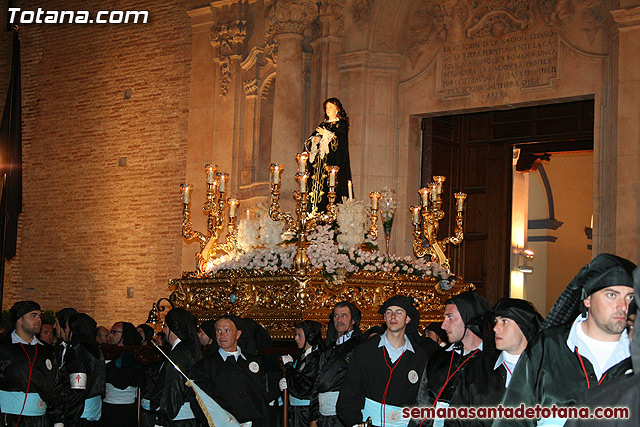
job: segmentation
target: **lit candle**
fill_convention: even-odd
[[[271,173],[271,178],[272,184],[276,185],[280,183],[280,175],[284,167],[283,164],[277,164],[273,163],[270,165]]]
[[[419,190],[419,192],[421,196],[422,205],[424,206],[428,206],[430,192],[428,188],[423,188]]]
[[[464,202],[467,196],[467,194],[465,193],[455,193],[454,196],[456,198],[457,202],[457,210],[458,212],[462,212],[464,208]]]
[[[372,210],[377,210],[378,208],[378,202],[381,196],[382,195],[378,192],[370,192],[369,197],[370,195],[371,201],[371,206]]]
[[[434,176],[433,178],[435,183],[437,184],[437,193],[439,196],[442,192],[443,184],[445,182],[446,178],[443,176]]]
[[[296,154],[296,158],[298,163],[298,171],[299,173],[303,173],[307,172],[307,161],[309,157],[309,153],[305,151],[305,152],[300,153]]]
[[[229,217],[231,218],[235,218],[236,216],[237,209],[239,202],[237,198],[230,198],[229,200],[228,198],[229,210]]]
[[[215,179],[215,175],[217,171],[217,165],[213,164],[206,164],[205,167],[206,179],[206,183],[209,184],[213,184],[213,183]]]
[[[226,179],[227,181],[229,175],[226,173],[217,173],[218,180],[219,184],[219,192],[223,194],[226,190]]]
[[[348,192],[349,200],[353,200],[353,185],[351,180],[349,180],[348,183]]]
[[[334,187],[336,186],[337,178],[337,174],[339,170],[339,166],[326,166],[326,169],[329,174],[329,185],[330,187]]]
[[[420,223],[420,219],[421,207],[419,206],[413,206],[410,208],[412,212],[412,222],[415,226],[416,225]]]
[[[190,193],[192,189],[192,185],[188,184],[181,184],[181,188],[183,201],[184,204],[189,204],[190,202]]]
[[[307,180],[310,174],[306,173],[296,173],[296,179],[298,180],[301,194],[302,193],[306,193],[307,191]]]

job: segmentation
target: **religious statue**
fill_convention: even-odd
[[[325,211],[328,203],[327,195],[329,191],[326,166],[338,166],[337,182],[335,189],[338,203],[342,201],[342,197],[348,197],[348,183],[351,179],[351,174],[348,141],[349,119],[339,99],[335,98],[328,98],[323,104],[325,118],[306,141],[304,148],[309,154],[309,166],[310,182],[308,211],[312,214]]]

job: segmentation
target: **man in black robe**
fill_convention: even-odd
[[[422,374],[417,399],[417,406],[443,408],[448,407],[459,381],[459,377],[466,364],[474,358],[480,356],[483,348],[483,334],[487,317],[491,310],[489,303],[476,292],[468,291],[455,296],[446,301],[442,328],[447,334],[448,339],[451,345],[434,353],[430,358],[426,367],[426,374]],[[409,425],[441,426],[445,423],[443,419],[428,420],[414,419]]]
[[[102,396],[105,390],[106,370],[104,359],[95,339],[96,321],[85,313],[74,313],[68,319],[68,326],[69,332],[68,336],[69,344],[67,352],[65,365],[60,369],[61,380],[63,385],[62,393],[64,398],[64,417],[63,422],[65,427],[84,427],[97,425],[102,413]]]
[[[48,427],[62,422],[64,406],[61,396],[61,384],[55,356],[51,347],[40,342],[36,337],[41,327],[40,306],[32,301],[22,301],[14,304],[10,311],[14,327],[11,333],[6,336],[0,344],[0,405],[2,409],[0,420],[0,426],[14,426],[18,425],[26,427]]]
[[[150,395],[149,404],[156,416],[155,426],[188,427],[195,427],[200,425],[195,416],[193,408],[197,405],[192,389],[185,384],[186,380],[171,363],[166,362],[161,368]],[[192,367],[201,359],[201,347],[197,332],[197,321],[196,317],[183,308],[174,308],[166,314],[163,330],[171,348],[169,357],[185,374],[191,371]]]
[[[633,369],[605,384],[588,390],[577,399],[576,407],[589,407],[592,411],[596,408],[611,407],[618,407],[629,408],[629,418],[607,419],[571,419],[566,422],[566,427],[598,426],[613,427],[640,426],[640,338],[636,333],[636,339],[632,339],[634,329],[640,330],[640,316],[637,316],[637,299],[630,304],[628,317],[627,328],[631,344],[631,357]],[[634,283],[634,293],[640,295],[640,268],[636,268],[633,273]]]
[[[318,377],[311,397],[309,409],[311,421],[311,427],[339,427],[343,425],[336,415],[336,404],[354,349],[364,341],[360,328],[361,312],[355,305],[347,301],[342,301],[335,306],[330,315],[325,348],[321,356]]]
[[[409,406],[415,402],[419,383],[419,375],[423,374],[427,361],[427,353],[421,346],[411,340],[409,331],[415,331],[419,322],[419,314],[411,297],[397,295],[387,299],[378,312],[383,315],[387,330],[378,338],[371,339],[355,349],[337,402],[337,414],[345,426],[353,426],[370,418],[373,426],[403,427],[408,425],[409,419],[402,419],[402,407]]]
[[[521,356],[503,400],[503,406],[517,407],[522,404],[532,408],[538,404],[544,407],[565,407],[574,406],[577,398],[585,391],[622,375],[631,367],[628,336],[625,330],[628,306],[634,296],[632,273],[635,265],[628,260],[609,254],[599,254],[577,274],[555,303],[543,324],[542,329]],[[566,418],[543,418],[539,419],[497,419],[493,425],[502,426],[564,425]]]
[[[241,423],[252,421],[252,427],[269,427],[268,402],[274,399],[279,393],[277,387],[269,395],[266,386],[266,374],[263,365],[258,357],[244,353],[238,344],[238,340],[242,333],[242,321],[238,316],[226,315],[219,318],[216,322],[216,340],[218,347],[217,351],[211,351],[199,362],[194,367],[191,374],[192,380],[224,409],[230,413]],[[194,409],[202,424],[206,425],[206,421],[200,410]]]
[[[305,320],[295,325],[296,330],[295,339],[298,348],[303,351],[295,360],[289,355],[282,356],[282,362],[284,366],[286,377],[279,381],[281,391],[288,389],[289,399],[289,426],[296,427],[309,427],[310,423],[309,414],[309,408],[310,398],[318,375],[321,352],[323,348],[322,335],[322,324],[311,320]]]
[[[471,360],[461,373],[458,385],[451,400],[451,407],[495,407],[500,403],[509,383],[517,361],[529,342],[538,331],[542,323],[543,319],[530,302],[521,299],[503,298],[493,307],[495,342],[495,351],[485,349],[480,356]],[[462,426],[487,427],[492,425],[492,419],[449,419],[444,422],[446,427]]]
[[[123,427],[137,427],[137,396],[140,389],[145,383],[144,368],[135,364],[132,352],[122,352],[112,360],[105,360],[106,366],[106,378],[105,395],[103,399],[102,416],[99,423],[105,427],[110,427],[116,425]],[[120,346],[141,346],[142,338],[133,324],[128,322],[115,322],[110,331],[109,344]]]

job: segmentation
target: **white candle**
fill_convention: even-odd
[[[412,208],[411,206],[412,216],[412,221],[414,225],[416,225],[420,223],[420,219],[421,207],[419,206],[413,206]]]
[[[351,180],[349,180],[348,183],[348,192],[349,200],[353,200],[353,185]]]
[[[454,196],[457,200],[457,210],[458,212],[462,212],[464,209],[464,202],[467,196],[467,194],[465,193],[455,193]]]
[[[219,184],[219,189],[220,193],[224,193],[226,190],[226,181],[228,177],[228,174],[226,173],[217,173]]]
[[[310,174],[306,173],[297,173],[296,175],[296,179],[298,180],[301,194],[302,193],[306,193],[307,191],[307,180]]]
[[[307,151],[300,153],[296,154],[296,158],[298,163],[298,172],[301,173],[305,173],[307,170],[307,162],[309,155]]]
[[[337,178],[337,174],[340,168],[337,166],[326,166],[326,169],[329,174],[329,185],[330,187],[334,187],[336,186]]]
[[[192,186],[188,184],[182,184],[181,187],[182,195],[184,204],[189,204],[190,200],[190,193],[192,189]]]
[[[431,201],[436,202],[438,193],[437,192],[437,184],[433,183],[432,182],[429,186],[431,194]]]
[[[377,210],[378,208],[378,202],[381,196],[380,193],[376,192],[370,192],[371,204],[372,211],[373,210]]]
[[[239,203],[238,199],[234,198],[230,198],[229,200],[228,198],[229,210],[229,217],[231,218],[235,218],[236,216],[237,208]]]
[[[217,165],[213,164],[207,164],[205,165],[206,179],[206,183],[209,184],[213,184],[213,183],[215,179],[215,174],[217,171]]]
[[[419,190],[419,192],[421,196],[422,205],[424,206],[428,206],[430,192],[428,188],[423,188]]]
[[[278,164],[272,163],[271,166],[271,178],[272,184],[276,185],[280,183],[280,173],[281,173],[283,169],[283,165],[282,164]]]

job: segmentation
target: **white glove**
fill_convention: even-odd
[[[284,365],[288,364],[289,363],[293,363],[293,357],[288,354],[281,356],[282,361]]]
[[[286,378],[281,378],[279,381],[279,387],[280,391],[283,391],[287,389],[287,383]]]
[[[64,424],[62,423],[56,423],[55,422],[54,427],[64,427]]]

